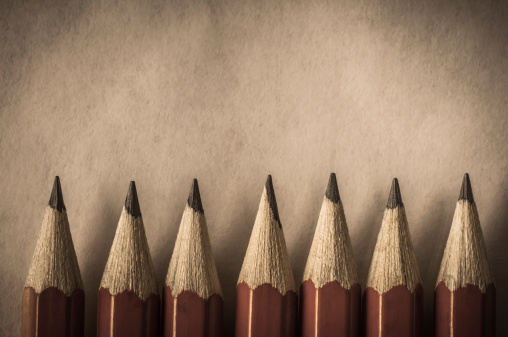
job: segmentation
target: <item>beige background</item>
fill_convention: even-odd
[[[130,180],[136,180],[148,238],[160,288],[163,283],[192,178],[198,177],[212,244],[225,299],[225,336],[233,336],[235,287],[267,173],[272,175],[295,278],[299,284],[330,171],[336,171],[361,278],[365,282],[392,177],[398,176],[425,289],[425,320],[427,335],[432,335],[434,286],[464,172],[470,172],[493,274],[498,286],[498,335],[508,335],[508,281],[506,245],[508,238],[508,2],[446,1],[320,1],[278,2],[268,1],[170,1],[120,1],[24,3],[0,2],[0,336],[18,336],[21,322],[21,293],[55,175],[60,175],[78,259],[86,290],[86,336],[95,336],[97,291]]]

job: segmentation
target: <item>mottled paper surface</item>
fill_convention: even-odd
[[[95,336],[97,293],[124,201],[127,182],[136,180],[146,233],[159,287],[163,285],[191,181],[198,177],[211,243],[224,297],[224,329],[226,337],[234,332],[235,289],[267,174],[272,174],[280,215],[295,280],[301,281],[329,175],[335,170],[346,215],[360,281],[365,284],[392,177],[399,177],[415,253],[424,285],[426,335],[432,334],[433,292],[464,172],[470,173],[492,273],[499,287],[498,318],[508,315],[505,286],[508,282],[506,243],[508,239],[508,95],[508,6],[505,1],[258,1],[5,1],[0,2],[0,206],[0,336],[18,335],[21,323],[21,296],[55,174],[61,178],[70,227],[86,294],[86,336]],[[508,320],[498,319],[498,335],[508,335]]]

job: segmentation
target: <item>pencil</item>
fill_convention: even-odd
[[[104,273],[100,284],[98,304],[98,322],[97,333],[98,337],[155,337],[159,335],[160,309],[160,302],[153,267],[138,200],[135,183],[132,181],[125,201]]]
[[[395,178],[392,183],[390,194],[378,236],[370,269],[364,297],[365,333],[366,337],[415,337],[422,336],[423,312],[423,290],[419,271],[412,245],[406,216],[397,179]]]
[[[83,284],[73,243],[60,183],[58,175],[54,181],[52,192],[43,220],[41,229],[23,292],[22,327],[22,337],[82,337],[84,333],[84,297]]]
[[[488,337],[495,336],[495,304],[496,291],[493,278],[490,271],[476,204],[474,200],[469,176],[466,172],[463,180],[441,266],[435,290],[435,337],[450,337],[454,336],[467,337]]]
[[[309,255],[304,271],[303,280],[300,290],[300,311],[301,333],[302,337],[314,337],[337,336],[359,337],[360,331],[361,299],[361,287],[358,279],[356,265],[353,255],[352,247],[343,207],[340,197],[335,174],[333,172],[330,176]]]
[[[277,207],[271,176],[268,175],[249,243],[237,284],[236,313],[236,337],[294,337],[296,333],[297,305],[297,298],[294,280]]]
[[[163,290],[163,336],[168,337],[218,337],[222,336],[222,315],[223,307],[222,292],[213,256],[204,212],[202,204],[197,180],[194,179],[181,222]]]

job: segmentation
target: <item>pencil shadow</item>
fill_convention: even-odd
[[[408,219],[410,229],[418,228],[419,232],[416,240],[412,240],[413,245],[421,276],[422,283],[424,290],[424,314],[423,318],[424,336],[434,336],[434,293],[436,281],[452,221],[455,202],[446,197],[431,197],[432,204],[424,205],[424,209],[420,210],[415,210],[415,213],[423,215],[419,219],[412,220]]]
[[[162,290],[164,286],[167,273],[174,248],[185,204],[181,202],[176,202],[172,205],[165,205],[165,211],[170,218],[166,220],[160,228],[164,228],[162,230],[161,237],[168,238],[150,248],[152,259],[158,287],[161,295],[162,295]]]
[[[100,195],[95,200],[93,216],[89,220],[87,227],[91,229],[90,233],[86,238],[86,247],[90,247],[82,260],[80,267],[85,289],[86,302],[85,311],[85,336],[96,336],[97,318],[98,292],[104,268],[106,264],[111,246],[116,230],[118,220],[122,209],[110,202],[116,198],[109,195]]]
[[[503,319],[508,313],[508,272],[506,268],[508,264],[508,254],[506,254],[506,244],[508,241],[508,186],[501,186],[500,190],[501,198],[495,198],[500,201],[492,209],[497,210],[497,214],[489,221],[489,228],[494,229],[484,233],[484,238],[491,271],[496,287],[496,309],[497,317],[496,321],[497,325],[496,330],[498,336],[508,336],[508,320]],[[479,209],[480,222],[484,218]],[[481,222],[484,229],[483,222]]]
[[[383,214],[385,207],[385,195],[380,190],[370,194],[370,200],[365,200],[365,211],[361,211],[361,218],[355,223],[351,223],[348,219],[349,232],[352,233],[353,226],[359,228],[355,232],[359,233],[360,237],[355,240],[352,236],[353,244],[353,251],[357,265],[358,276],[363,290],[365,290],[369,270],[378,235],[381,225]]]
[[[227,244],[221,246],[221,249],[214,249],[214,256],[223,293],[224,306],[223,317],[223,337],[234,336],[235,326],[236,290],[237,280],[241,269],[255,219],[257,210],[257,204],[244,200],[239,195],[236,205],[241,205],[240,209],[233,210],[228,214],[224,214],[223,221],[217,228],[221,228],[221,234],[213,236],[219,236],[218,242],[226,242]],[[223,233],[234,233],[234,238],[222,237]]]
[[[310,206],[303,208],[295,208],[292,215],[293,219],[290,227],[284,231],[291,231],[291,241],[288,240],[289,233],[285,232],[286,240],[290,257],[297,293],[299,293],[299,288],[301,285],[303,274],[314,236],[320,213],[324,196],[323,184],[310,184],[304,192],[308,199],[303,203]]]

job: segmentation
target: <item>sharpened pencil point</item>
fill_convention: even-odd
[[[402,200],[399,186],[397,178],[393,178],[392,185],[387,205],[388,210],[389,209],[393,209],[399,206],[402,207],[404,206]]]
[[[202,205],[197,179],[194,179],[193,182],[187,202],[190,207],[196,212],[203,214],[204,214],[204,211]]]
[[[465,173],[458,200],[467,200],[471,203],[474,203],[474,201],[472,189],[469,176],[468,173]]]
[[[55,176],[54,183],[52,191],[49,202],[49,206],[56,210],[60,212],[61,212],[67,209],[65,207],[62,193],[59,176]]]
[[[326,194],[325,194],[328,199],[334,203],[339,203],[340,199],[340,195],[339,192],[335,173],[331,173],[330,176],[326,192]]]
[[[274,219],[279,223],[279,227],[281,227],[277,204],[273,187],[271,175],[268,175],[265,185],[265,187],[267,194],[269,205],[273,213]]]
[[[140,217],[141,215],[139,203],[136,188],[135,182],[131,180],[129,187],[128,193],[126,197],[125,204],[125,208],[129,214],[133,216],[134,217]]]

